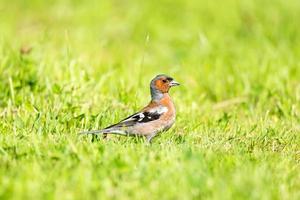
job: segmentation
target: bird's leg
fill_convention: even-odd
[[[151,144],[151,142],[155,135],[147,135],[146,138],[147,143],[150,144]]]

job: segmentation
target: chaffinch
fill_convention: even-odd
[[[172,78],[166,75],[158,75],[150,82],[151,99],[150,103],[145,107],[138,112],[122,120],[118,123],[107,127],[101,130],[98,130],[82,132],[81,134],[102,134],[106,136],[108,134],[128,135],[133,136],[144,136],[149,143],[159,132],[168,130],[175,123],[176,112],[174,104],[168,92],[171,87],[181,85]]]

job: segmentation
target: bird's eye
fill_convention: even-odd
[[[165,83],[168,81],[164,79],[162,81]]]

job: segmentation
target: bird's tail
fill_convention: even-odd
[[[105,133],[105,129],[103,130],[99,130],[85,131],[80,132],[79,135],[92,134],[104,134]]]
[[[102,134],[112,134],[123,135],[127,135],[125,131],[119,129],[113,128],[110,128],[106,129],[98,130],[86,131],[80,132],[79,135],[91,134],[95,135]]]

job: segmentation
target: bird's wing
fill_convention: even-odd
[[[168,111],[167,107],[162,106],[158,106],[150,109],[143,110],[128,117],[124,119],[118,123],[110,126],[104,129],[107,129],[121,127],[128,127],[133,126],[137,124],[146,123],[151,121],[158,120],[164,113]]]

